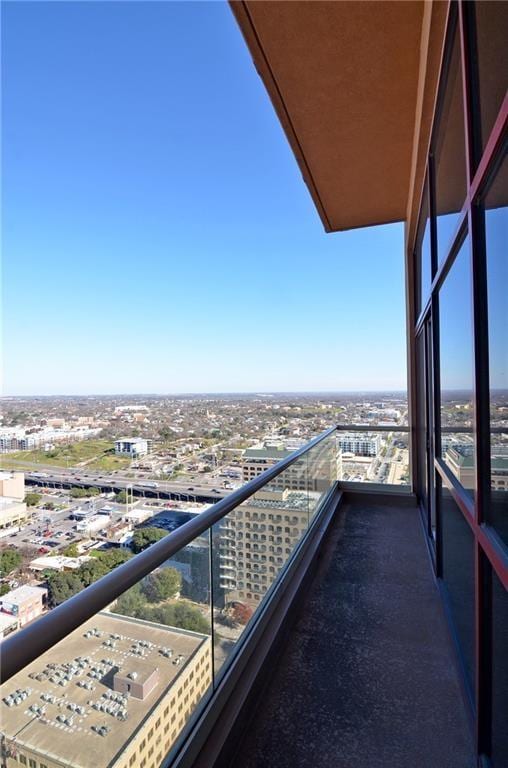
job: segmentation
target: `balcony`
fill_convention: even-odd
[[[3,764],[106,766],[233,766],[329,765],[360,766],[472,766],[472,744],[452,648],[416,502],[408,487],[341,481],[337,474],[341,435],[348,427],[333,427],[203,513],[1,644]],[[266,564],[258,565],[246,541],[234,535],[237,509],[246,525],[268,514],[274,531],[266,534]],[[154,581],[171,560],[191,563],[179,596],[153,598]],[[270,553],[279,527],[295,526],[274,555]],[[188,559],[185,551],[198,537],[207,557]],[[245,575],[238,579],[233,557],[224,562],[225,536]],[[439,762],[444,740],[451,754],[447,762]]]

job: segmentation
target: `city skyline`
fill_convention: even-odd
[[[324,232],[285,137],[226,3],[183,3],[4,3],[2,7],[4,127],[3,245],[4,323],[4,393],[10,395],[169,392],[210,392],[398,390],[406,388],[406,358],[402,223],[329,235]]]

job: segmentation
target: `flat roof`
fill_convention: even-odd
[[[1,719],[3,732],[8,740],[15,738],[18,747],[30,749],[66,765],[93,768],[110,764],[132,738],[138,728],[171,687],[188,660],[208,638],[202,635],[113,614],[100,613],[20,672],[2,687]],[[126,699],[112,689],[113,676],[118,670],[130,672],[147,665],[161,673],[154,689],[142,701],[131,696]],[[17,691],[29,691],[26,698],[17,705],[7,706],[4,699]],[[128,719],[122,720],[108,712],[92,707],[99,702],[113,711],[126,710]],[[91,728],[105,726],[111,729],[102,737]],[[29,709],[34,706],[43,708],[44,716],[38,716]],[[161,649],[173,649],[173,658],[163,657]],[[150,642],[150,648],[141,648],[139,642]],[[176,665],[172,662],[181,654],[182,664]],[[144,651],[144,657],[134,653],[136,649]],[[71,724],[60,722],[62,718],[71,719]],[[72,710],[68,705],[77,706],[81,711]],[[107,642],[113,643],[114,647],[105,646]],[[90,691],[82,685],[91,685]]]
[[[35,597],[41,597],[45,594],[47,594],[47,589],[43,587],[38,586],[22,585],[1,596],[0,599],[0,603],[4,602],[13,603],[21,603]]]

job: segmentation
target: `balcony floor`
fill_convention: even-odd
[[[232,764],[236,768],[467,768],[475,766],[472,741],[439,592],[434,580],[417,509],[357,501],[342,506],[329,534],[319,568],[267,688],[257,702],[256,716],[250,723]]]

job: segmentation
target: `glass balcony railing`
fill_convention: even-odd
[[[0,644],[2,683],[0,710],[2,765],[150,768],[170,763],[187,733],[215,691],[286,574],[290,564],[324,509],[332,491],[340,485],[343,470],[342,431],[334,427],[96,582]]]

